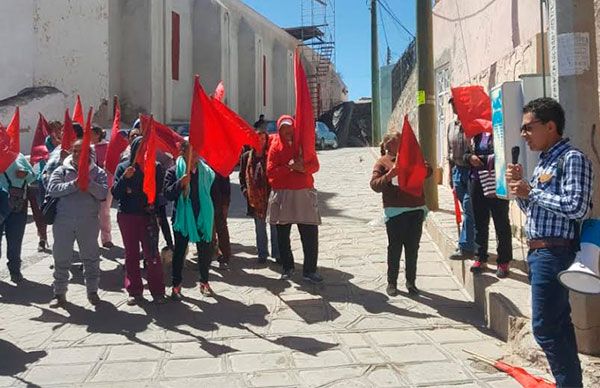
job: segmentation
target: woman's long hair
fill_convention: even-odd
[[[386,154],[385,144],[387,143],[398,135],[398,133],[396,132],[389,132],[384,135],[382,140],[380,144],[380,150],[381,156],[385,156]]]

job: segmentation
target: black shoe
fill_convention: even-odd
[[[315,283],[321,283],[323,280],[322,276],[315,272],[307,274],[303,274],[303,278],[306,282],[307,281]]]
[[[259,257],[257,261],[259,264],[263,264],[267,263],[267,258],[265,257]]]
[[[293,269],[289,269],[291,270],[284,271],[280,278],[282,280],[290,280],[292,277],[294,273],[294,271]]]
[[[19,284],[23,282],[24,280],[24,278],[20,271],[16,273],[11,273],[10,277],[12,282],[16,284]]]
[[[59,295],[55,295],[52,301],[49,306],[49,307],[53,309],[60,308],[65,308],[67,303],[66,296],[65,294],[61,294]]]
[[[453,254],[449,256],[450,261],[451,260],[461,260],[472,259],[476,253],[472,252],[462,251],[461,249],[457,249]]]
[[[396,296],[398,295],[398,291],[396,286],[392,284],[388,284],[386,291],[387,295],[392,296]]]
[[[99,304],[100,303],[100,299],[97,292],[92,292],[94,293],[88,293],[88,301],[94,306]]]
[[[230,270],[230,266],[228,262],[222,261],[220,262],[219,263],[219,269],[222,270],[228,271]]]
[[[416,286],[412,285],[408,285],[407,288],[409,295],[413,296],[417,296],[421,293],[420,292]]]

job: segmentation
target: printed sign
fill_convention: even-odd
[[[505,155],[505,131],[503,105],[503,95],[501,86],[491,90],[490,96],[492,111],[492,121],[494,144],[494,148],[496,180],[496,195],[500,198],[508,198],[509,194],[508,186],[505,177],[507,166]]]

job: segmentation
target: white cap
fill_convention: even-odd
[[[294,126],[293,125],[293,121],[291,119],[287,118],[285,119],[283,119],[279,124],[279,128],[280,128],[284,125]]]

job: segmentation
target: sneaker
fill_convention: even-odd
[[[499,264],[497,265],[496,276],[499,278],[504,278],[508,277],[510,273],[509,264],[510,263],[502,263],[504,264]]]
[[[204,283],[200,283],[200,291],[203,296],[210,297],[214,296],[214,293],[210,286],[208,282]]]
[[[66,296],[67,295],[61,294],[57,295],[55,295],[52,301],[49,306],[49,307],[53,309],[60,308],[65,308],[67,303]]]
[[[15,273],[11,273],[10,278],[13,283],[18,284],[22,283],[24,280],[24,278],[20,271]]]
[[[167,301],[166,297],[163,294],[159,295],[153,296],[153,303],[156,304],[161,305],[167,303]]]
[[[398,294],[398,290],[396,286],[392,284],[388,284],[386,291],[387,295],[392,296],[397,296]]]
[[[280,278],[282,280],[290,280],[292,277],[294,273],[294,271],[295,270],[291,269],[283,272]]]
[[[40,240],[38,244],[37,252],[45,252],[47,248],[47,244],[45,240]]]
[[[130,296],[127,301],[127,305],[130,306],[140,305],[144,303],[145,301],[144,297],[140,295],[138,296]]]
[[[219,269],[222,270],[226,270],[226,271],[230,270],[230,266],[228,262],[222,261],[220,262],[219,263]]]
[[[100,299],[97,292],[91,292],[93,293],[88,293],[87,298],[88,296],[88,301],[94,306],[99,304],[100,303]]]
[[[409,295],[413,296],[417,296],[421,293],[415,285],[408,285],[407,288]]]
[[[103,242],[102,246],[107,249],[111,249],[115,246],[114,245],[111,241],[108,241],[104,243]]]
[[[487,267],[487,263],[479,260],[476,260],[473,264],[470,269],[471,272],[475,274],[478,274],[484,271]]]
[[[319,283],[323,281],[323,280],[322,276],[315,272],[313,273],[305,274],[304,273],[303,278],[305,281],[309,281],[315,283]]]
[[[181,286],[175,286],[177,287],[172,287],[171,299],[175,301],[181,301],[183,298],[183,296],[181,292]]]
[[[457,249],[453,254],[449,256],[450,261],[451,260],[462,260],[471,259],[473,258],[475,254],[474,252],[462,251],[461,249]]]

